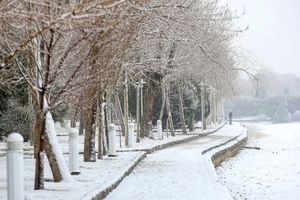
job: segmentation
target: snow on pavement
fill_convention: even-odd
[[[159,151],[149,155],[139,164],[132,174],[125,178],[125,179],[105,200],[151,200],[155,199],[166,200],[197,200],[201,199],[210,200],[223,200],[232,199],[226,188],[219,183],[214,169],[211,164],[207,164],[207,159],[202,155],[202,151],[208,148],[224,142],[231,138],[240,134],[243,129],[239,126],[226,126],[216,133],[189,143],[184,144],[171,148]]]
[[[259,199],[268,200],[300,200],[300,123],[290,123],[288,124],[254,124],[252,130],[249,135],[249,141],[247,146],[260,147],[261,150],[244,149],[235,157],[224,163],[217,170],[221,182],[230,190],[233,197],[238,200],[255,200]]]
[[[35,191],[33,190],[34,180],[34,160],[32,156],[25,156],[24,162],[25,166],[25,200],[43,200],[47,199],[56,200],[81,200],[85,198],[92,199],[94,192],[102,190],[122,176],[126,168],[129,168],[136,159],[139,158],[142,152],[125,152],[123,153],[118,153],[118,157],[109,157],[105,156],[103,160],[95,162],[83,162],[83,159],[80,159],[79,167],[81,174],[72,177],[76,180],[70,183],[66,182],[55,183],[52,181],[45,182],[45,190]],[[7,195],[6,186],[6,157],[0,157],[0,200],[5,200]],[[48,181],[52,179],[51,171],[48,163],[46,161],[45,177]],[[68,161],[68,156],[65,156],[66,161]]]
[[[34,161],[32,153],[32,148],[26,142],[26,153],[24,154],[25,174],[25,192],[26,200],[58,199],[65,200],[74,200],[91,199],[98,193],[109,186],[122,176],[123,173],[144,153],[142,152],[119,152],[117,158],[109,158],[105,156],[104,160],[84,163],[81,155],[80,164],[80,168],[81,174],[73,177],[76,181],[69,183],[64,182],[58,183],[51,182],[52,178],[51,171],[47,162],[46,163],[45,176],[48,180],[45,184],[45,190],[39,191],[33,191],[34,175]],[[172,160],[176,163],[175,158],[184,158],[176,164],[182,165],[182,169],[174,170],[175,173],[182,172],[180,178],[184,179],[185,187],[190,187],[192,192],[205,189],[204,193],[199,191],[196,193],[208,196],[212,194],[213,198],[216,194],[214,194],[216,189],[206,185],[210,181],[216,184],[217,178],[212,181],[209,173],[213,173],[216,177],[215,171],[211,168],[204,165],[204,161],[201,157],[201,148],[197,148],[198,144],[204,148],[208,148],[214,145],[217,145],[235,136],[240,130],[241,126],[226,126],[216,133],[202,138],[195,143],[191,143],[179,146],[184,152],[175,152],[170,149],[171,153],[167,157],[172,158],[173,155],[178,155]],[[0,199],[6,199],[6,156],[0,158]],[[201,184],[195,188],[191,187],[191,184],[188,183],[190,179],[195,177],[199,180],[205,180],[206,184]],[[179,191],[176,196],[183,190],[180,188],[181,182],[172,180],[175,188]],[[190,178],[183,178],[186,176],[182,173],[188,170],[196,174],[190,174]],[[60,144],[66,146],[67,140],[60,136]],[[169,141],[183,138],[176,136],[175,138],[170,137]],[[221,188],[216,190],[218,191],[225,189],[219,185],[216,186]],[[64,154],[67,164],[68,162],[68,155]],[[149,168],[153,167],[156,163],[154,162]],[[161,170],[161,175],[163,175],[163,167]],[[168,162],[162,164],[168,166]],[[198,174],[197,170],[202,172]],[[184,166],[184,164],[188,164],[188,166]],[[193,182],[194,184],[198,184],[197,182]],[[190,200],[194,198],[186,198]],[[2,149],[6,148],[4,145]]]

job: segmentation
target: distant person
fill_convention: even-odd
[[[229,124],[232,125],[232,117],[233,113],[231,112],[229,112]]]

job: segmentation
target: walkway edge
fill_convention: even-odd
[[[122,175],[122,176],[115,181],[109,186],[108,186],[103,190],[95,192],[96,193],[92,195],[92,198],[88,197],[83,198],[83,200],[102,200],[120,184],[126,176],[128,176],[141,161],[145,158],[147,154],[150,154],[158,150],[160,150],[168,148],[176,145],[185,143],[190,142],[214,133],[218,131],[223,128],[226,125],[224,124],[212,131],[208,132],[204,134],[194,135],[190,137],[183,139],[178,140],[169,142],[164,144],[153,146],[152,148],[144,149],[123,150],[119,150],[118,152],[122,152],[139,151],[143,152],[133,163]]]
[[[221,184],[217,175],[216,171],[216,167],[220,166],[223,161],[236,155],[245,145],[247,141],[248,137],[248,131],[245,127],[243,132],[239,135],[232,138],[222,143],[206,149],[202,151],[202,155],[206,157],[207,162],[210,167],[214,177],[213,177],[219,184],[220,185],[219,190],[221,190],[233,199],[227,187]]]
[[[106,188],[99,191],[94,191],[93,194],[90,194],[87,196],[82,197],[81,200],[101,200],[103,199],[120,184],[126,176],[128,176],[141,161],[146,158],[146,152],[142,152],[141,150],[141,154],[136,157],[131,165],[128,166],[128,167],[121,176],[115,179],[110,185],[105,187]]]
[[[121,150],[117,150],[117,152],[123,152],[140,151],[144,151],[148,154],[150,154],[158,150],[162,150],[176,145],[190,142],[194,140],[196,140],[202,137],[204,137],[208,135],[212,134],[218,131],[224,127],[226,125],[224,124],[222,125],[216,129],[209,132],[207,132],[203,134],[191,135],[193,136],[182,139],[169,142],[164,144],[160,144],[152,147],[151,148],[139,149],[131,149],[125,150],[127,149]]]

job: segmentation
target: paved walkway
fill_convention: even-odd
[[[159,151],[147,156],[137,167],[132,174],[125,178],[123,182],[105,199],[109,200],[194,200],[223,200],[232,199],[225,187],[220,184],[216,176],[216,173],[212,165],[202,153],[206,150],[220,145],[245,132],[243,128],[237,125],[232,126],[226,126],[216,133],[189,143],[184,144],[171,148]]]

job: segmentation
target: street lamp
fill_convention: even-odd
[[[136,142],[140,142],[140,113],[142,118],[143,114],[143,84],[147,83],[143,81],[143,79],[140,80],[142,81],[136,82],[137,89],[136,106],[136,115],[137,121],[136,119],[137,129],[137,133]],[[140,91],[141,93],[141,101],[140,98]]]

